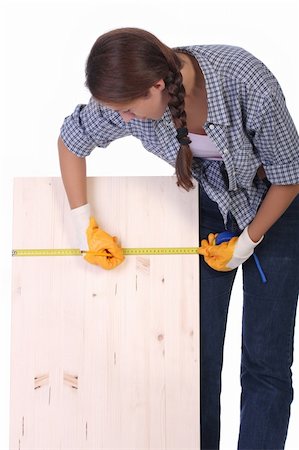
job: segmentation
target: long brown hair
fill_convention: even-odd
[[[186,127],[187,123],[184,98],[185,94],[181,73],[182,63],[175,52],[164,44],[150,32],[137,28],[121,28],[113,30],[102,35],[95,42],[91,50],[86,63],[86,80],[85,84],[96,99],[102,102],[124,104],[136,99],[144,97],[148,94],[149,90],[158,80],[163,79],[167,90],[170,96],[169,106],[173,119],[176,128]],[[176,160],[177,185],[182,187],[188,191],[193,188],[191,167],[192,163],[192,153],[188,144],[181,144]]]

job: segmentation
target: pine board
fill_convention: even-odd
[[[11,387],[10,450],[72,450],[125,449],[194,450],[199,448],[199,257],[195,255],[155,255],[151,256],[127,256],[125,262],[113,270],[107,271],[87,263],[80,256],[64,257],[12,257]],[[123,247],[198,246],[198,188],[188,193],[176,187],[175,177],[88,177],[88,195],[99,225],[110,234],[118,236]],[[67,200],[60,178],[15,178],[14,184],[13,248],[72,248],[76,240]]]

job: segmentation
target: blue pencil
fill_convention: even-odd
[[[268,282],[267,281],[266,277],[262,269],[261,265],[257,256],[254,252],[253,254],[257,268],[260,274],[262,282],[264,283]]]

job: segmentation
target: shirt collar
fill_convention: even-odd
[[[214,67],[210,61],[206,57],[200,46],[185,46],[183,47],[174,47],[172,50],[190,54],[196,58],[204,75],[206,85],[208,104],[208,114],[207,121],[214,124],[229,126],[230,124],[230,118],[223,94],[223,89],[221,75]]]

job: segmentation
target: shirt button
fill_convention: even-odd
[[[212,130],[215,128],[215,125],[211,123],[209,126],[209,129]]]
[[[228,154],[229,152],[229,151],[226,147],[223,151],[224,154]]]

